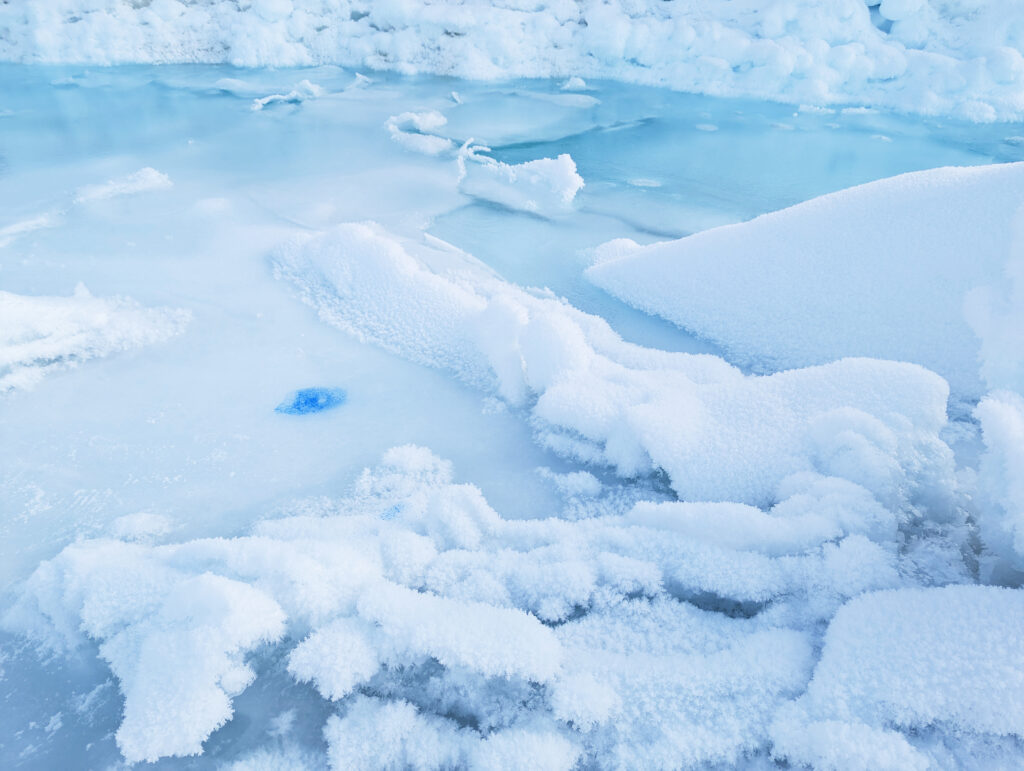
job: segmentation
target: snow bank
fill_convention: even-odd
[[[548,294],[524,291],[499,279],[472,258],[435,239],[426,244],[403,242],[373,225],[345,225],[316,236],[302,236],[282,248],[276,260],[278,273],[294,282],[303,297],[330,323],[418,362],[452,371],[464,379],[532,412],[540,442],[569,457],[611,465],[625,478],[663,469],[680,498],[768,504],[778,499],[780,485],[793,474],[809,472],[842,477],[861,485],[893,509],[912,507],[926,498],[935,506],[952,484],[952,458],[937,434],[944,424],[947,388],[942,379],[914,365],[853,359],[766,377],[746,377],[717,357],[666,353],[625,343],[600,319],[580,312]]]
[[[768,515],[806,533],[765,547],[753,533],[744,540],[714,537],[735,527],[733,515],[759,516],[740,507],[699,504],[580,520],[502,520],[473,485],[453,483],[451,466],[423,448],[404,446],[388,451],[378,467],[364,471],[348,497],[259,522],[248,536],[157,545],[101,539],[79,541],[39,567],[22,588],[3,625],[55,650],[71,650],[91,638],[119,681],[126,705],[117,741],[127,761],[199,753],[202,741],[232,714],[231,700],[260,670],[258,650],[269,642],[284,646],[288,671],[338,705],[325,730],[332,767],[503,768],[540,756],[557,768],[570,769],[579,757],[613,766],[673,767],[737,762],[745,753],[765,750],[770,723],[779,707],[802,692],[813,665],[811,641],[803,628],[828,618],[845,600],[866,590],[903,585],[896,519],[850,482],[808,479]],[[901,538],[913,540],[913,528],[901,522]]]
[[[930,767],[928,757],[914,748],[898,730],[912,732],[930,728],[954,736],[1024,737],[1024,652],[1016,643],[1024,633],[1024,591],[974,586],[953,586],[941,588],[885,591],[856,598],[839,610],[829,627],[821,657],[805,695],[783,712],[773,729],[776,756],[817,768],[924,769]]]
[[[181,332],[189,320],[189,311],[161,308],[147,309],[126,298],[101,299],[92,296],[81,283],[71,297],[26,296],[0,291],[0,392],[31,388],[46,375],[57,370],[75,366],[85,360],[109,355],[165,340]]]
[[[697,4],[645,1],[549,0],[528,4],[499,0],[484,7],[457,0],[436,0],[428,4],[355,0],[266,0],[254,4],[222,0],[50,0],[44,3],[17,2],[0,5],[0,59],[15,61],[102,63],[133,62],[225,62],[243,66],[286,66],[324,63],[475,78],[556,77],[576,84],[582,77],[608,78],[712,94],[757,96],[803,104],[855,102],[935,114],[952,113],[977,120],[1019,118],[1024,110],[1024,42],[1021,35],[1024,9],[1013,0],[865,0],[787,0],[770,4],[713,0]]]
[[[819,364],[846,356],[867,356],[920,363],[947,378],[955,396],[974,400],[984,391],[978,365],[983,346],[964,316],[965,303],[971,295],[974,327],[988,334],[985,346],[986,378],[1024,361],[1013,345],[1021,333],[1014,314],[973,291],[982,285],[1004,285],[1007,267],[1014,253],[1015,216],[1024,198],[1024,163],[968,168],[945,168],[907,174],[834,193],[744,223],[709,230],[680,240],[638,247],[631,242],[614,241],[597,251],[602,261],[587,270],[590,280],[633,305],[665,317],[724,346],[739,361],[779,369]]]
[[[199,753],[203,740],[232,714],[231,700],[261,672],[260,646],[278,645],[295,680],[310,683],[337,707],[324,728],[332,768],[506,768],[541,759],[560,770],[583,764],[672,768],[736,763],[750,753],[766,753],[771,736],[794,757],[802,757],[774,725],[804,690],[814,664],[813,631],[840,608],[803,712],[820,721],[836,689],[853,687],[865,667],[895,678],[918,651],[954,649],[958,667],[974,644],[995,663],[971,692],[981,693],[1017,661],[996,654],[999,641],[1015,640],[1020,614],[988,618],[1017,594],[991,594],[998,603],[906,601],[907,609],[842,603],[867,591],[918,585],[931,579],[913,553],[924,532],[851,482],[812,475],[791,481],[783,499],[769,513],[736,504],[640,503],[627,515],[521,520],[502,519],[473,485],[454,483],[452,466],[421,447],[405,446],[387,451],[378,467],[364,471],[345,498],[304,505],[257,523],[247,536],[155,545],[106,539],[80,540],[34,571],[2,625],[54,650],[67,651],[91,638],[121,684],[126,706],[117,742],[128,761]],[[869,679],[851,708],[862,721],[869,706],[887,721],[881,690]],[[850,652],[851,628],[866,628],[864,657]],[[909,681],[906,703],[921,706],[925,679]],[[979,713],[963,724],[967,730],[992,731],[990,719]],[[952,608],[936,629],[931,608]]]

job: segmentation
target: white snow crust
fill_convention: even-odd
[[[583,77],[612,79],[725,96],[754,96],[802,104],[858,103],[933,114],[954,114],[974,120],[1013,119],[1024,115],[1024,7],[1014,0],[854,0],[784,0],[768,4],[751,0],[709,0],[697,4],[656,0],[543,0],[539,2],[454,0],[369,2],[360,0],[48,0],[44,2],[11,2],[0,5],[0,60],[23,62],[125,63],[220,62],[244,66],[290,66],[331,63],[355,67],[489,79],[516,77],[568,78],[574,89]]]
[[[949,382],[956,398],[977,399],[988,386],[1022,387],[1020,303],[986,287],[1004,287],[1019,248],[1015,223],[1024,198],[1024,163],[967,168],[943,168],[897,176],[831,194],[739,224],[719,227],[679,240],[643,246],[619,239],[597,249],[598,262],[586,272],[594,283],[637,307],[660,315],[722,345],[739,360],[779,368],[805,367],[852,355],[916,362],[938,373]]]

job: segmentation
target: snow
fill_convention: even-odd
[[[814,471],[846,478],[861,484],[891,506],[912,505],[916,488],[949,489],[952,470],[950,453],[937,435],[945,423],[946,384],[935,375],[912,365],[855,359],[763,377],[747,377],[718,358],[660,352],[625,343],[600,319],[578,311],[553,297],[529,293],[499,280],[471,257],[441,242],[404,242],[375,225],[351,224],[314,236],[302,236],[282,248],[276,260],[278,274],[292,281],[325,321],[413,360],[450,371],[516,405],[530,404],[544,444],[563,455],[612,465],[622,477],[664,469],[676,493],[684,498],[764,504],[774,499],[778,485],[791,474]]]
[[[499,2],[481,14],[462,0],[437,0],[424,9],[411,2],[366,3],[359,0],[268,0],[241,4],[224,0],[133,2],[126,0],[55,0],[45,3],[5,3],[0,10],[0,26],[8,30],[0,44],[0,60],[23,62],[71,62],[84,64],[198,62],[281,67],[324,64],[483,79],[518,77],[561,78],[577,91],[586,78],[606,78],[724,96],[755,96],[802,104],[857,103],[932,114],[952,114],[983,121],[1019,118],[1024,110],[1021,93],[1024,64],[1021,39],[1022,9],[1014,0],[884,0],[875,10],[862,0],[787,0],[770,4],[716,0],[698,5],[622,0],[607,2],[547,0],[537,3]],[[270,99],[301,99],[302,89]]]
[[[984,391],[978,362],[982,347],[964,312],[969,294],[976,305],[992,308],[976,292],[981,285],[1000,284],[1015,253],[1016,212],[1024,199],[1024,164],[1004,164],[986,167],[936,169],[894,177],[817,198],[743,223],[712,229],[684,239],[645,246],[615,240],[601,247],[587,275],[595,283],[634,305],[663,316],[722,345],[735,359],[773,369],[803,367],[850,355],[916,362],[946,377],[956,397],[976,400]],[[988,371],[1020,360],[1012,341],[1020,332],[1013,315],[1002,322],[1003,337],[996,341],[995,321],[981,320],[979,311],[974,325],[990,338],[985,345]]]
[[[168,176],[150,167],[147,167],[118,179],[111,180],[103,184],[85,186],[78,191],[74,200],[75,204],[80,204],[109,199],[118,196],[134,194],[140,192],[168,189],[173,184]]]
[[[985,397],[977,407],[975,413],[982,426],[986,448],[980,464],[979,491],[983,504],[979,513],[979,524],[981,535],[986,545],[1000,561],[989,568],[997,573],[1006,568],[1017,571],[1024,571],[1024,398],[1019,393],[1007,391],[994,391]]]
[[[835,615],[825,636],[823,652],[806,692],[773,728],[777,738],[774,752],[781,758],[822,768],[928,768],[928,759],[892,728],[959,732],[1018,737],[1023,733],[1024,661],[1019,647],[1012,643],[1024,632],[1024,595],[1018,590],[989,587],[953,586],[929,589],[905,589],[864,595],[852,600]],[[799,729],[787,723],[794,720],[807,722]]]
[[[464,147],[459,156],[459,185],[462,192],[480,199],[539,215],[551,215],[570,208],[577,193],[584,185],[584,180],[577,172],[576,165],[569,154],[562,154],[555,158],[543,158],[520,164],[510,165],[481,154],[490,148]]]
[[[181,332],[189,320],[189,311],[178,309],[146,309],[127,298],[102,299],[92,296],[80,283],[71,297],[26,296],[0,291],[0,392],[29,389],[51,372],[76,366],[81,362],[161,342]]]
[[[794,547],[792,556],[772,561],[731,545],[706,545],[701,538],[628,515],[568,522],[564,520],[517,521],[501,519],[473,486],[453,483],[451,466],[420,447],[395,447],[322,517],[295,512],[260,522],[249,535],[157,545],[95,539],[74,544],[36,570],[3,623],[57,650],[78,647],[91,637],[119,680],[126,703],[117,743],[128,761],[198,753],[203,740],[232,714],[231,702],[255,677],[241,657],[259,645],[279,640],[288,648],[288,672],[345,706],[325,727],[333,766],[417,763],[432,769],[466,756],[499,767],[524,748],[539,746],[556,767],[571,767],[580,751],[621,763],[632,757],[657,767],[735,761],[745,752],[762,746],[773,711],[803,688],[811,661],[807,636],[780,616],[774,624],[701,610],[673,598],[710,593],[725,602],[813,595],[810,612],[825,611],[862,590],[848,569],[828,578],[836,553],[854,548],[863,571],[867,545],[895,560],[895,546],[848,539],[835,549],[832,532]],[[888,565],[868,578],[868,587],[891,586],[899,579]],[[366,720],[394,739],[384,742],[366,735]],[[463,715],[474,731],[451,721],[451,715]],[[574,607],[591,611],[575,619]]]

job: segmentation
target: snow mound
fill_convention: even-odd
[[[126,705],[117,743],[128,761],[200,753],[203,740],[232,715],[231,699],[260,675],[260,649],[276,644],[296,681],[309,682],[338,710],[324,726],[332,767],[505,768],[541,755],[555,768],[569,769],[577,762],[667,768],[736,763],[749,753],[767,751],[770,727],[779,710],[803,692],[814,664],[812,629],[831,617],[848,599],[869,590],[915,585],[905,564],[918,530],[852,483],[818,477],[792,481],[787,499],[768,513],[716,504],[639,505],[632,513],[571,521],[502,519],[476,487],[453,482],[452,466],[421,447],[389,449],[378,466],[363,472],[347,497],[331,501],[313,516],[303,508],[257,523],[248,535],[156,545],[105,539],[81,540],[40,566],[23,586],[2,624],[53,650],[66,651],[92,639],[120,682]],[[789,535],[765,546],[756,535],[736,536],[737,518],[774,518]]]
[[[594,283],[638,308],[660,315],[722,345],[738,361],[780,369],[820,364],[846,356],[866,356],[919,363],[948,379],[954,395],[970,401],[984,393],[978,365],[982,347],[964,314],[966,298],[980,285],[1003,285],[1008,264],[1014,254],[1014,220],[1024,198],[1024,163],[967,168],[944,168],[901,175],[827,195],[744,223],[716,228],[680,240],[639,247],[631,242],[614,241],[597,250],[600,261],[586,272]],[[1010,343],[1021,334],[1008,317],[1001,328],[1014,331],[1001,336],[995,323],[976,319],[974,325],[993,330],[986,359],[990,368],[1022,359]],[[985,298],[974,296],[974,306],[989,308]]]
[[[916,506],[924,500],[939,509],[952,487],[952,456],[937,434],[945,424],[946,384],[939,377],[914,365],[854,358],[766,377],[748,377],[715,356],[664,353],[623,342],[602,319],[582,313],[545,292],[528,292],[502,281],[471,257],[435,239],[426,244],[402,241],[375,226],[355,223],[317,235],[303,235],[281,248],[276,260],[278,274],[291,280],[325,321],[418,362],[448,370],[532,414],[541,443],[577,460],[612,465],[624,478],[664,470],[680,498],[769,505],[778,499],[780,484],[794,474],[809,472],[844,478],[863,486],[894,511]]]
[[[174,309],[146,309],[127,298],[102,299],[92,296],[81,283],[71,297],[26,296],[0,291],[0,394],[10,390],[31,388],[46,375],[57,370],[75,366],[80,362],[163,341],[182,332],[190,317],[189,311]]]
[[[885,591],[857,597],[838,611],[825,636],[824,649],[805,695],[783,712],[773,729],[776,755],[817,768],[929,768],[928,757],[917,751],[899,731],[933,728],[954,734],[1024,737],[1024,652],[1016,643],[1024,632],[1024,591],[971,585],[939,588]]]
[[[785,0],[771,4],[709,0],[698,5],[647,0],[495,2],[482,9],[458,0],[437,0],[425,8],[405,0],[384,3],[361,0],[269,0],[241,3],[230,0],[50,0],[44,3],[17,2],[0,4],[0,60],[27,62],[121,63],[220,62],[243,66],[285,66],[328,64],[487,79],[523,77],[569,78],[569,88],[580,88],[584,78],[606,78],[726,96],[757,96],[800,104],[858,103],[933,114],[955,114],[975,120],[1019,119],[1023,111],[1024,59],[1020,31],[1024,10],[1015,0],[831,0]]]

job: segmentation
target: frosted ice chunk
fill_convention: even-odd
[[[392,139],[408,149],[428,155],[438,155],[454,149],[454,144],[450,139],[436,135],[436,131],[444,127],[448,120],[438,111],[419,112],[408,112],[390,117],[385,124]]]
[[[577,192],[585,185],[583,179],[577,172],[576,166],[570,155],[562,154],[555,158],[544,158],[519,164],[509,165],[478,153],[486,148],[467,148],[459,156],[460,190],[468,195],[496,203],[509,208],[547,216],[570,209]]]
[[[253,99],[251,111],[260,111],[269,105],[280,103],[298,104],[308,100],[319,98],[325,93],[323,88],[311,82],[307,79],[303,79],[289,92],[282,94],[273,94]]]

